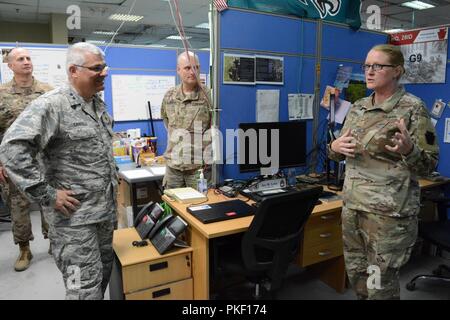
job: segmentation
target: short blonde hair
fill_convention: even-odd
[[[405,73],[404,62],[404,58],[403,54],[398,46],[387,44],[381,44],[373,47],[371,50],[380,51],[386,54],[389,58],[389,63],[396,66],[400,66],[402,71],[398,79]]]

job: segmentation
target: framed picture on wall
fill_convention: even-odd
[[[255,85],[255,57],[248,55],[230,54],[224,53],[223,72],[223,84],[242,84]]]
[[[265,56],[257,55],[256,58],[256,83],[261,84],[267,84],[284,85],[284,57],[269,56]]]
[[[437,99],[439,100],[436,100],[431,111],[431,115],[436,118],[440,118],[446,105],[441,99]]]

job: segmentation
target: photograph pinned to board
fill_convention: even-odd
[[[264,84],[283,85],[284,83],[284,58],[282,57],[256,55],[256,83],[260,84]]]
[[[445,121],[445,128],[444,143],[450,143],[450,118],[446,118]]]
[[[334,83],[334,87],[342,91],[343,88],[347,88],[349,84],[351,78],[352,72],[352,66],[347,66],[339,65],[337,71],[337,73],[336,78]]]
[[[441,116],[443,112],[446,105],[446,103],[441,100],[443,99],[436,99],[431,111],[431,115],[436,118],[439,119]]]
[[[314,94],[309,94],[302,93],[298,94],[288,94],[288,104],[289,120],[313,119],[313,110]]]
[[[224,53],[223,84],[238,84],[255,85],[255,57],[250,55],[230,54]]]

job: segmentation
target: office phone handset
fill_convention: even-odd
[[[163,226],[159,228],[154,227],[155,232],[152,231],[153,235],[150,239],[151,242],[160,254],[163,254],[171,248],[172,248],[177,240],[177,237],[187,228],[187,223],[182,219],[178,216],[174,216],[170,215],[164,219]]]
[[[135,227],[142,240],[147,239],[148,238],[160,254],[163,254],[173,246],[177,240],[177,237],[187,228],[187,223],[180,218],[181,217],[174,216],[169,212],[165,212],[162,206],[157,203],[150,202],[142,208],[138,214],[134,222]]]
[[[150,202],[142,208],[138,214],[134,222],[134,227],[135,225],[136,230],[142,239],[146,239],[149,235],[149,234],[154,228],[157,223],[159,219],[164,213],[164,209],[157,203],[153,202]]]

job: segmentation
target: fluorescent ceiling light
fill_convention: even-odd
[[[181,36],[177,35],[172,35],[167,37],[166,38],[166,39],[177,40],[182,40]],[[188,39],[186,40],[193,38],[190,36],[185,36],[187,37],[183,37],[186,39]]]
[[[409,2],[402,3],[401,6],[408,7],[413,9],[422,10],[432,8],[436,6],[420,1],[407,1]]]
[[[209,29],[209,23],[205,22],[200,24],[199,24],[194,27],[196,28],[205,29]]]
[[[404,29],[398,28],[396,29],[389,29],[383,31],[386,33],[395,33],[404,31]]]
[[[109,19],[114,20],[123,21],[136,22],[142,19],[143,19],[144,16],[133,15],[123,14],[114,14],[110,16]]]
[[[113,31],[109,31],[97,30],[92,32],[94,33],[92,34],[107,35],[113,35],[116,33]]]
[[[93,44],[105,44],[106,42],[107,41],[99,40],[87,40],[85,41]]]

